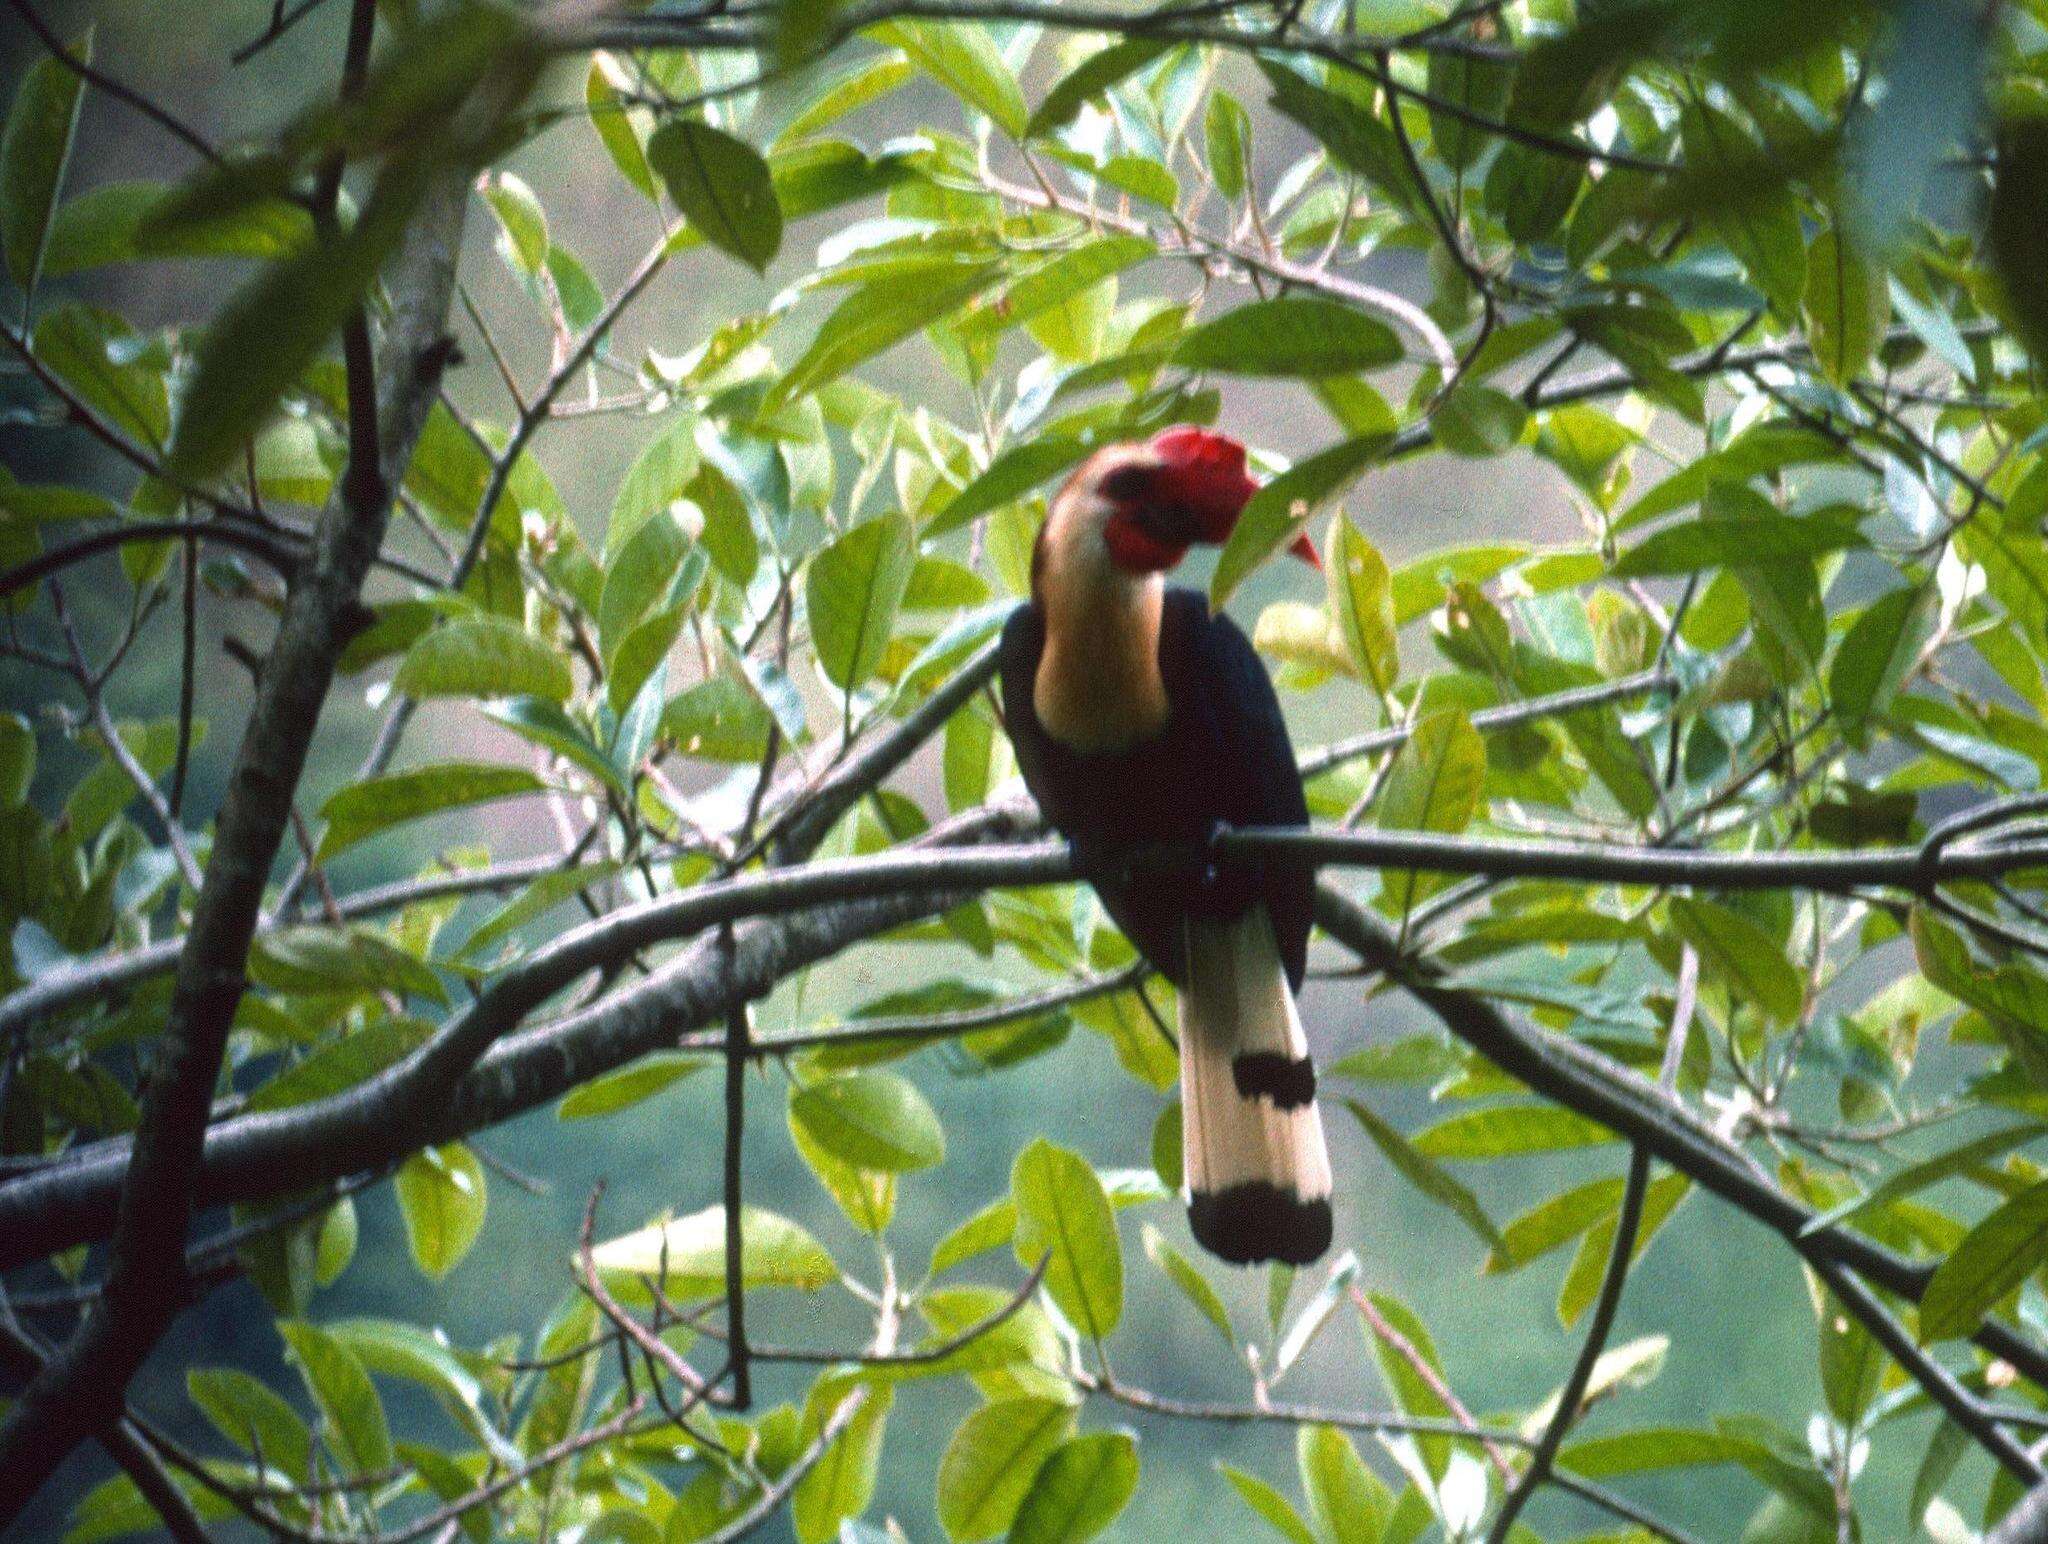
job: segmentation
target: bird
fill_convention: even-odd
[[[1242,443],[1209,429],[1178,425],[1146,441],[1106,445],[1079,466],[1051,500],[1033,552],[1030,598],[1007,618],[998,653],[1004,720],[1021,776],[1048,823],[1068,840],[1078,870],[1146,961],[1177,988],[1184,1184],[1193,1237],[1209,1252],[1233,1264],[1312,1264],[1332,1241],[1331,1170],[1302,1022],[1294,998],[1302,986],[1313,907],[1313,874],[1238,862],[1149,871],[1128,861],[1140,849],[1171,845],[1202,851],[1222,827],[1306,825],[1307,801],[1282,711],[1264,666],[1243,631],[1196,591],[1164,582],[1194,544],[1223,544],[1256,490]],[[1294,550],[1313,563],[1316,549],[1303,534]]]

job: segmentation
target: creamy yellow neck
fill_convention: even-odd
[[[1040,724],[1052,738],[1078,751],[1097,753],[1122,750],[1161,731],[1169,709],[1158,657],[1164,586],[1159,575],[1132,576],[1111,565],[1099,537],[1056,531],[1050,524],[1039,557],[1036,594],[1045,618],[1045,645],[1034,684],[1034,707]]]

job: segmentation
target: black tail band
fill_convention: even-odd
[[[1243,1098],[1268,1097],[1281,1109],[1301,1108],[1311,1103],[1315,1098],[1316,1080],[1313,1065],[1306,1057],[1293,1058],[1273,1051],[1243,1052],[1232,1058],[1232,1072],[1237,1091]]]
[[[1330,1245],[1333,1232],[1332,1205],[1327,1197],[1302,1198],[1265,1180],[1236,1184],[1216,1192],[1194,1192],[1189,1200],[1189,1218],[1195,1238],[1206,1249],[1232,1264],[1249,1264],[1271,1260],[1303,1266],[1320,1258]]]

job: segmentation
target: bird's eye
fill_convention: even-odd
[[[1154,468],[1134,464],[1115,468],[1106,474],[1099,483],[1099,491],[1105,499],[1118,504],[1134,502],[1147,496],[1151,491],[1154,478]]]

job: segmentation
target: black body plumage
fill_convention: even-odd
[[[1183,1087],[1189,1087],[1189,1060],[1226,1056],[1235,1112],[1185,1108],[1187,1141],[1263,1142],[1273,1138],[1261,1109],[1308,1116],[1311,1158],[1296,1148],[1264,1159],[1267,1168],[1204,1187],[1190,1162],[1189,1219],[1197,1241],[1227,1262],[1310,1264],[1328,1249],[1333,1232],[1326,1155],[1314,1108],[1314,1072],[1295,1025],[1289,1045],[1247,1043],[1228,1009],[1201,1047],[1188,1045],[1190,969],[1210,969],[1212,1014],[1214,969],[1191,957],[1191,923],[1234,923],[1262,904],[1271,922],[1270,949],[1291,993],[1303,983],[1313,904],[1313,875],[1306,870],[1214,865],[1202,873],[1132,872],[1126,856],[1147,846],[1200,844],[1222,823],[1235,826],[1307,824],[1306,798],[1280,706],[1265,668],[1242,631],[1192,590],[1168,587],[1164,595],[1157,654],[1168,712],[1159,732],[1121,751],[1080,752],[1047,735],[1034,710],[1035,685],[1045,646],[1045,618],[1036,603],[1022,607],[1007,621],[1000,657],[1005,719],[1022,774],[1048,821],[1074,844],[1077,859],[1108,911],[1152,966],[1182,989]],[[1281,1030],[1270,1018],[1263,1028],[1269,1038]]]
[[[1307,824],[1307,804],[1282,712],[1267,672],[1246,636],[1227,615],[1210,613],[1205,597],[1184,587],[1167,587],[1161,617],[1159,660],[1170,712],[1161,733],[1122,752],[1079,754],[1045,734],[1033,708],[1033,692],[1045,640],[1043,614],[1035,603],[1019,607],[1004,628],[1000,657],[1005,722],[1024,780],[1050,824],[1073,843],[1081,865],[1112,917],[1157,970],[1178,985],[1184,977],[1182,921],[1189,915],[1229,920],[1264,900],[1292,989],[1301,986],[1314,904],[1311,872],[1240,867],[1182,878],[1150,874],[1133,883],[1123,873],[1122,856],[1145,846],[1201,843],[1220,822],[1233,826]]]

